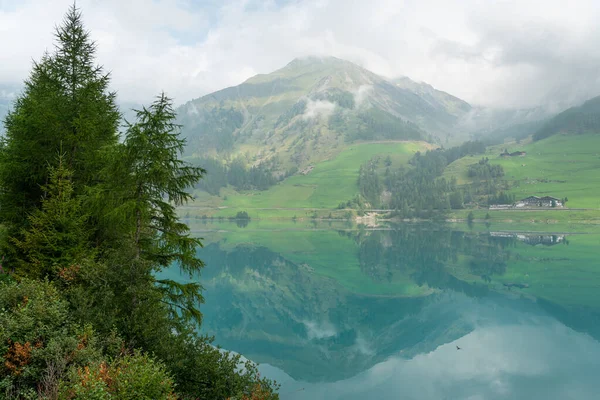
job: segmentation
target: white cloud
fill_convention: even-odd
[[[113,74],[113,87],[118,90],[121,101],[146,102],[162,89],[181,102],[227,86],[232,86],[257,73],[267,73],[284,65],[295,57],[307,55],[332,55],[347,59],[386,76],[406,75],[417,81],[424,81],[473,103],[501,105],[535,105],[557,97],[571,103],[600,93],[600,56],[596,50],[600,42],[600,32],[596,27],[600,14],[600,4],[594,0],[573,0],[567,8],[560,0],[509,0],[500,2],[427,0],[375,0],[367,1],[327,0],[312,1],[302,0],[285,2],[237,0],[130,0],[79,0],[85,22],[99,46],[98,59]],[[44,50],[52,48],[52,31],[72,2],[68,0],[6,0],[0,3],[0,84],[14,83],[25,79],[31,66],[31,59],[39,59]]]
[[[354,93],[354,99],[355,105],[357,108],[362,106],[364,102],[368,99],[369,94],[373,91],[373,86],[371,85],[360,85]]]
[[[302,321],[306,329],[307,336],[309,340],[329,338],[337,335],[337,331],[334,326],[330,322],[326,321],[322,322],[316,321]]]
[[[589,336],[571,330],[551,319],[520,314],[520,323],[490,324],[478,328],[458,340],[443,345],[431,352],[418,355],[411,359],[395,356],[350,379],[331,383],[310,383],[295,381],[281,371],[269,366],[261,367],[267,376],[285,383],[280,390],[289,399],[342,399],[355,400],[367,398],[436,400],[441,399],[475,399],[488,400],[515,399],[519,400],[534,399],[561,400],[567,398],[586,400],[595,399],[600,388],[597,372],[600,367],[600,344]],[[457,344],[462,350],[456,349]]]
[[[336,105],[330,101],[322,100],[315,100],[308,99],[306,104],[306,108],[304,113],[302,116],[303,119],[308,120],[318,118],[328,118],[335,110]]]

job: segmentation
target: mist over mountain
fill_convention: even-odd
[[[600,128],[600,96],[589,100],[579,106],[572,107],[560,113],[548,121],[535,132],[533,136],[534,140],[539,140],[557,134],[574,134],[597,133]]]
[[[300,166],[326,156],[326,151],[352,141],[417,140],[435,141],[435,137],[448,135],[452,127],[469,106],[465,104],[458,107],[451,101],[445,102],[438,100],[433,89],[427,97],[419,95],[416,91],[402,87],[350,62],[331,57],[310,57],[294,60],[284,67],[270,74],[256,76],[237,86],[221,90],[184,104],[179,110],[179,119],[188,142],[188,152],[193,155],[234,153],[247,150],[257,157],[253,161],[264,161],[277,157]]]
[[[187,154],[193,156],[227,156],[242,153],[249,155],[249,163],[259,163],[275,160],[283,166],[302,166],[325,159],[332,154],[324,148],[333,149],[355,141],[405,140],[423,140],[443,145],[456,144],[466,140],[481,138],[494,142],[500,142],[508,137],[523,138],[536,133],[553,117],[574,104],[556,99],[547,104],[531,108],[497,108],[474,105],[423,82],[417,82],[405,76],[387,79],[351,62],[337,58],[312,56],[295,59],[282,68],[271,73],[257,75],[236,86],[226,88],[190,101],[176,98],[181,105],[178,110],[179,119],[188,142]],[[4,118],[20,91],[21,86],[0,84],[0,119]],[[124,121],[135,118],[134,110],[141,107],[136,102],[120,103]],[[560,117],[575,125],[578,118],[589,118],[590,110],[580,112],[570,111]],[[0,134],[5,129],[1,123]]]
[[[333,57],[307,57],[294,60],[282,68],[269,74],[256,75],[239,85],[221,90],[186,103],[178,109],[179,121],[183,126],[183,133],[188,141],[187,155],[196,157],[239,154],[246,154],[248,163],[255,164],[275,161],[281,168],[293,166],[301,167],[328,158],[336,148],[357,141],[381,141],[422,140],[441,144],[468,140],[471,136],[514,124],[536,121],[548,115],[542,108],[530,110],[494,110],[475,107],[452,95],[435,89],[431,85],[416,82],[407,77],[389,80],[350,62]]]

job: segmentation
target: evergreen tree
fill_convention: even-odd
[[[72,172],[65,167],[63,157],[59,156],[58,166],[49,168],[49,183],[43,186],[44,197],[40,209],[36,209],[28,218],[29,224],[28,229],[23,229],[21,239],[15,238],[14,242],[24,255],[24,259],[20,261],[18,274],[36,278],[48,277],[53,278],[65,268],[72,267],[74,263],[91,255],[88,239],[90,234],[86,228],[87,216],[82,212],[80,199],[73,195]]]
[[[58,47],[54,55],[46,55],[34,67],[25,89],[6,120],[7,133],[0,147],[0,222],[10,238],[2,244],[14,252],[7,269],[18,267],[19,284],[12,284],[12,273],[0,290],[0,365],[0,392],[22,398],[56,398],[56,388],[68,389],[67,396],[105,398],[110,382],[96,379],[112,369],[118,375],[110,376],[120,398],[172,398],[171,374],[177,386],[177,398],[277,398],[269,381],[259,376],[255,366],[249,362],[242,366],[240,357],[213,347],[208,338],[197,335],[198,304],[202,299],[198,283],[184,284],[156,278],[163,267],[177,265],[191,274],[203,266],[195,254],[200,240],[191,237],[188,227],[179,221],[175,208],[192,198],[187,191],[205,172],[179,160],[185,142],[179,138],[171,101],[162,94],[150,107],[137,111],[137,122],[128,125],[124,143],[117,143],[116,129],[119,117],[112,93],[107,92],[108,76],[92,64],[95,48],[82,26],[80,13],[72,6],[57,34]],[[94,348],[94,330],[100,338],[124,338]],[[31,282],[21,276],[47,277],[57,282]],[[155,355],[168,368],[168,373],[162,366],[137,351]],[[68,325],[85,326],[85,332],[67,331]],[[80,354],[93,350],[94,359],[81,359]],[[104,389],[96,392],[88,383],[104,385]],[[61,301],[53,288],[60,288],[66,302]],[[84,382],[77,367],[86,366]],[[45,289],[51,301],[44,297],[34,300]],[[80,382],[81,393],[70,391]],[[256,178],[262,184],[264,177],[261,173]],[[51,342],[56,335],[60,342]]]
[[[176,117],[171,100],[162,93],[149,108],[136,111],[137,121],[127,127],[124,143],[116,148],[111,166],[106,170],[107,176],[106,184],[100,186],[97,193],[105,211],[105,223],[112,228],[110,245],[119,255],[113,261],[127,283],[123,309],[133,317],[141,303],[139,294],[135,288],[142,282],[154,282],[154,285],[140,287],[161,290],[164,301],[184,317],[199,320],[201,316],[197,308],[198,302],[202,301],[199,285],[194,283],[182,284],[169,280],[154,280],[155,273],[175,263],[190,275],[200,270],[203,264],[196,256],[196,248],[201,245],[200,240],[191,236],[187,225],[179,220],[175,208],[193,198],[186,190],[197,182],[205,172],[202,168],[188,164],[179,159],[186,141],[179,137],[179,126],[174,123]]]
[[[56,165],[55,155],[61,150],[64,154],[64,161],[73,174],[72,181],[75,194],[83,193],[85,186],[96,184],[103,161],[99,149],[116,143],[118,122],[120,117],[115,101],[115,94],[108,91],[109,75],[103,72],[102,68],[94,64],[95,46],[83,26],[80,13],[73,5],[67,14],[63,23],[56,31],[56,50],[53,55],[46,54],[34,66],[23,93],[16,101],[5,121],[6,135],[2,140],[0,155],[0,222],[6,224],[12,235],[17,235],[26,223],[28,214],[40,206],[43,193],[41,187],[49,181],[47,165]]]

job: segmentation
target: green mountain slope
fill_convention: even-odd
[[[510,138],[520,139],[532,135],[538,129],[549,119],[555,116],[555,112],[551,109],[546,107],[524,108],[526,109],[513,108],[473,107],[469,112],[463,115],[457,123],[455,139],[471,140],[476,139],[494,143],[502,143],[505,139]]]
[[[568,197],[568,208],[600,208],[600,134],[583,134],[574,136],[566,135],[557,135],[533,142],[519,144],[513,143],[509,145],[505,144],[489,147],[485,156],[489,158],[489,163],[493,165],[501,165],[505,173],[504,178],[510,186],[509,193],[514,194],[517,199],[533,195],[542,196],[551,196],[559,198]],[[454,162],[447,167],[444,175],[447,179],[456,178],[460,184],[467,184],[472,181],[468,176],[468,166],[476,163],[481,159],[482,155],[470,157],[465,157]],[[523,151],[527,153],[524,157],[512,157],[504,158],[499,155],[506,149],[510,152]],[[556,218],[549,214],[548,219]]]
[[[333,57],[321,58],[312,57],[293,61],[281,69],[269,74],[256,76],[237,86],[225,89],[189,102],[178,108],[179,121],[188,140],[188,155],[197,157],[209,155],[223,157],[245,154],[248,164],[255,165],[269,161],[274,164],[277,170],[284,171],[292,167],[301,168],[332,157],[352,142],[390,140],[432,140],[432,136],[443,136],[449,133],[460,117],[471,108],[467,103],[429,87],[419,89],[420,85],[406,79],[394,83],[356,65]]]
[[[438,110],[440,115],[447,114],[457,117],[461,117],[473,109],[471,105],[464,101],[452,95],[434,88],[429,84],[421,82],[416,82],[407,77],[400,77],[393,81],[397,87],[408,90],[412,92],[431,105],[431,107]],[[450,118],[450,122],[455,122],[455,121]]]
[[[534,133],[533,137],[535,141],[557,134],[572,134],[595,133],[600,132],[600,96],[587,101],[580,106],[570,108],[562,112],[550,120]]]
[[[418,151],[423,152],[433,147],[429,143],[420,141],[416,142],[357,143],[350,145],[331,159],[318,163],[311,169],[288,178],[264,191],[245,191],[237,192],[230,188],[223,190],[220,196],[212,196],[205,192],[196,191],[197,199],[185,212],[227,217],[235,215],[239,211],[247,211],[252,218],[307,218],[315,210],[319,216],[327,216],[342,202],[350,200],[359,193],[358,185],[359,169],[360,165],[375,157],[383,159],[390,157],[392,169],[407,164],[408,160]],[[210,206],[211,210],[201,208]]]

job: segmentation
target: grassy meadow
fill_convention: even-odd
[[[568,197],[568,208],[585,208],[600,209],[600,135],[590,134],[586,135],[556,135],[540,141],[519,144],[513,143],[490,147],[485,155],[492,165],[501,165],[505,170],[505,178],[511,185],[510,193],[514,194],[518,199],[533,195],[542,196],[551,196],[559,198]],[[447,178],[455,177],[460,184],[464,184],[470,181],[467,175],[468,165],[478,162],[483,156],[465,157],[449,165],[443,175]],[[526,151],[527,155],[523,157],[514,157],[504,158],[499,155],[506,148],[509,152],[520,151]]]
[[[476,220],[495,223],[518,225],[536,225],[535,230],[564,230],[570,226],[583,224],[600,225],[600,135],[557,135],[537,142],[525,141],[519,144],[511,143],[489,147],[485,155],[468,156],[454,162],[447,167],[444,175],[447,179],[456,178],[459,184],[469,184],[471,179],[467,176],[468,166],[477,162],[483,157],[488,157],[490,164],[503,166],[511,192],[518,199],[532,195],[568,198],[567,209],[525,210],[488,210],[484,208],[475,210],[454,210],[447,216],[451,220],[466,220],[468,213],[473,211]],[[357,193],[358,166],[378,155],[382,160],[390,156],[393,168],[406,164],[415,152],[425,150],[431,146],[423,142],[390,142],[386,143],[357,143],[349,146],[330,159],[316,164],[308,174],[293,176],[265,191],[253,191],[237,192],[230,188],[223,189],[220,197],[197,191],[195,202],[181,209],[183,215],[193,218],[204,215],[228,217],[233,216],[239,211],[247,211],[253,219],[299,219],[324,218],[347,219],[354,214],[346,210],[336,210],[339,204],[353,198]],[[499,155],[506,148],[510,152],[521,150],[528,152],[525,157],[504,158]]]
[[[392,161],[392,167],[398,167],[407,163],[414,153],[425,150],[431,146],[426,142],[403,142],[371,143],[356,143],[349,146],[331,159],[316,164],[312,170],[305,175],[300,174],[291,177],[265,191],[247,191],[239,193],[230,189],[223,190],[220,197],[209,195],[203,192],[198,192],[196,201],[190,207],[182,208],[184,215],[187,211],[192,215],[216,215],[231,216],[242,210],[246,211],[254,218],[306,218],[312,216],[315,210],[319,217],[326,217],[332,212],[336,212],[335,217],[341,217],[346,212],[333,211],[341,202],[345,202],[353,198],[358,192],[357,182],[360,165],[377,156],[381,157],[382,161],[389,156]],[[224,207],[220,210],[209,209],[210,208]]]

